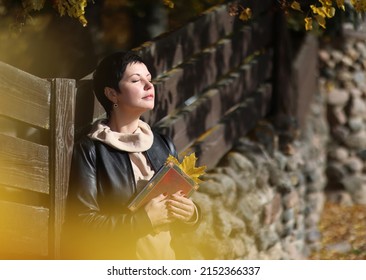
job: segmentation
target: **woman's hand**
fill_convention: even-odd
[[[167,224],[173,221],[174,220],[169,214],[169,212],[167,208],[167,200],[168,196],[165,194],[160,194],[160,195],[154,198],[146,204],[144,208],[154,228]]]
[[[184,193],[180,192],[178,192],[169,197],[167,204],[170,216],[175,218],[184,222],[186,222],[190,221],[195,213],[195,206],[191,199],[188,198],[184,196]]]

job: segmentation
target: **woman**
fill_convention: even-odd
[[[90,133],[75,144],[70,175],[63,239],[64,258],[89,259],[175,259],[174,240],[181,231],[195,226],[199,217],[196,205],[180,191],[170,196],[163,194],[156,197],[135,212],[128,211],[127,205],[164,163],[169,155],[177,156],[174,146],[169,139],[151,130],[148,124],[139,119],[143,113],[154,108],[155,91],[151,79],[151,75],[141,58],[132,52],[120,52],[111,55],[102,60],[95,71],[93,79],[95,95],[106,111],[107,119],[96,122]]]

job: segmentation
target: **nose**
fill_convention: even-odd
[[[153,86],[152,82],[146,79],[144,89],[147,90],[148,90],[153,87]]]

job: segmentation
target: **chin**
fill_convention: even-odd
[[[143,113],[145,113],[153,110],[154,108],[154,106],[147,106],[149,107],[145,107],[143,111]]]

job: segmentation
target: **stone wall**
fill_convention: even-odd
[[[325,200],[324,189],[326,184],[325,169],[327,155],[325,149],[328,139],[328,129],[325,112],[324,99],[320,94],[315,94],[306,126],[301,135],[293,144],[291,153],[283,153],[277,147],[278,137],[269,122],[261,121],[256,129],[262,133],[257,133],[257,141],[253,141],[250,137],[240,139],[239,144],[223,158],[217,167],[204,176],[205,181],[193,198],[201,208],[203,217],[201,225],[194,233],[188,234],[190,257],[196,259],[305,259],[312,249],[316,249],[320,238],[317,226]],[[264,145],[258,143],[272,143],[275,145]]]
[[[366,76],[365,72],[366,64],[366,53],[365,34],[358,34],[360,37],[349,37],[343,41],[342,45],[336,47],[333,45],[327,45],[322,48],[319,53],[322,77],[320,87],[327,99],[327,116],[330,128],[330,139],[328,155],[328,164],[327,169],[328,183],[327,190],[338,193],[337,197],[332,197],[343,203],[351,204],[355,203],[360,204],[366,204],[366,171],[365,167],[366,153]]]
[[[300,136],[285,149],[278,144],[280,136],[268,121],[262,119],[248,136],[239,140],[237,145],[222,159],[218,166],[205,176],[205,181],[193,198],[201,207],[203,216],[202,223],[196,231],[186,236],[190,245],[185,245],[193,259],[306,259],[312,251],[320,248],[320,235],[318,224],[326,199],[349,205],[356,204],[366,204],[366,82],[366,50],[365,35],[348,38],[336,47],[332,45],[323,45],[319,52],[320,69],[319,90],[313,96],[310,111]]]

